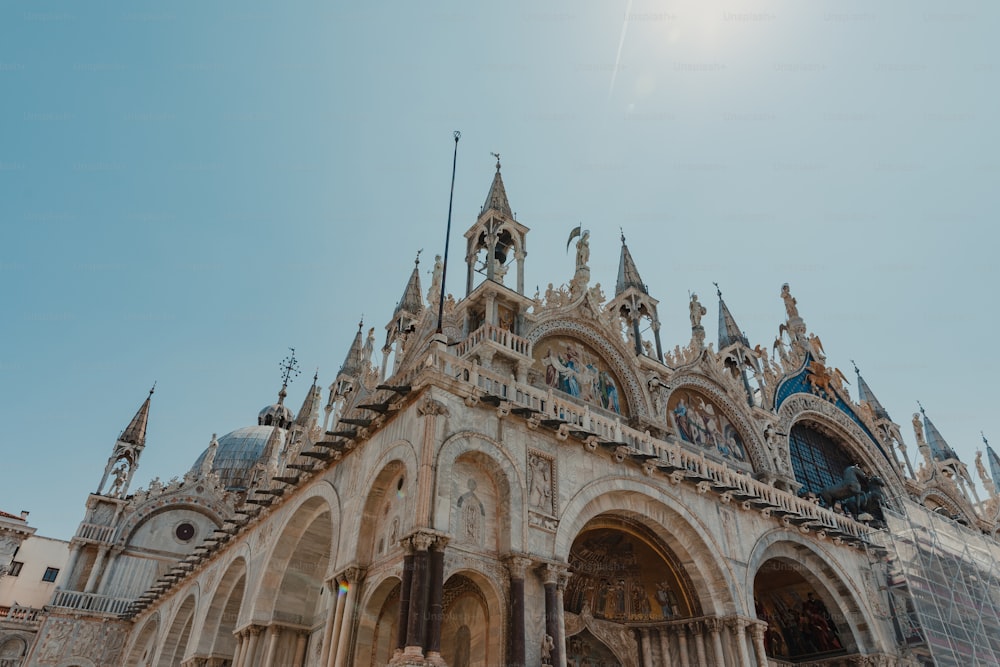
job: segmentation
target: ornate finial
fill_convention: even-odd
[[[981,431],[981,436],[984,444],[988,447],[989,447],[989,443],[983,431]]]
[[[422,252],[422,248],[417,251],[415,261],[415,266],[419,266],[419,261],[420,255]]]
[[[364,317],[362,313],[362,315],[358,326],[360,333],[363,329],[364,320],[363,317]]]
[[[853,367],[856,374],[860,376],[860,372],[854,360],[852,359],[849,361],[851,362]]]
[[[713,285],[716,287],[717,291],[717,295],[720,300],[722,299],[722,295],[721,290],[718,283],[713,281]]]
[[[623,245],[625,244],[626,240],[626,238],[624,234],[623,227],[620,227],[620,231],[621,241]]]
[[[496,163],[496,168],[498,172],[499,172],[501,168],[500,155],[498,152],[491,152],[491,155],[496,158],[497,162]]]
[[[926,416],[924,409],[920,401],[919,400],[917,401],[918,407],[922,415]]]
[[[317,381],[318,383],[318,366],[315,371],[313,380],[315,385]]]
[[[155,380],[150,390],[149,391],[149,395],[150,397],[154,394],[156,386],[156,382]]]
[[[281,362],[280,367],[282,370],[283,388],[287,386],[294,378],[300,374],[294,348],[290,346],[290,354]]]

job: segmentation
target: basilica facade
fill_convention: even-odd
[[[297,413],[286,405],[292,358],[276,401],[259,412],[255,423],[213,439],[190,469],[170,481],[132,490],[131,479],[144,448],[152,392],[116,443],[72,545],[65,578],[31,632],[31,647],[11,665],[62,667],[369,667],[391,665],[528,666],[1000,665],[1000,591],[996,480],[1000,462],[990,448],[975,467],[990,496],[979,499],[969,471],[926,415],[914,414],[912,439],[894,422],[858,372],[852,398],[843,372],[830,366],[789,285],[774,286],[775,312],[784,312],[773,347],[750,344],[719,291],[716,337],[702,324],[710,309],[694,294],[689,303],[691,337],[668,349],[661,340],[657,301],[641,278],[624,237],[613,291],[590,279],[588,231],[573,230],[576,253],[572,279],[526,295],[524,275],[529,230],[512,213],[498,163],[481,214],[465,234],[467,278],[463,297],[443,294],[440,259],[425,290],[415,265],[378,347],[374,331],[359,327],[342,367],[325,392],[315,377]]]

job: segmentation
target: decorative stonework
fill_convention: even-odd
[[[556,463],[554,458],[536,450],[528,449],[527,454],[528,486],[528,501],[529,511],[548,517],[555,518],[558,513],[558,486],[556,476]]]

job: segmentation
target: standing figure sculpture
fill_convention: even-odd
[[[790,294],[790,288],[788,283],[784,283],[781,289],[781,298],[783,299],[785,306],[787,315],[789,319],[799,316],[796,299]]]
[[[692,292],[689,307],[689,314],[692,328],[696,328],[701,327],[701,320],[703,316],[707,314],[707,310],[698,300],[698,295]]]

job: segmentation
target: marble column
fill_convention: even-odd
[[[245,654],[243,660],[243,667],[255,667],[256,661],[256,653],[260,636],[262,630],[261,626],[250,625],[249,630],[249,636]]]
[[[653,667],[653,661],[651,649],[651,640],[648,628],[642,628],[639,630],[640,638],[640,642],[643,665],[643,667]]]
[[[561,665],[561,655],[564,651],[564,647],[560,646],[558,640],[560,633],[558,626],[559,622],[559,615],[557,610],[558,600],[557,592],[558,584],[558,572],[555,567],[548,565],[543,567],[541,572],[545,596],[545,634],[552,639],[553,643],[550,660],[552,665],[557,666]],[[543,646],[546,640],[543,636]]]
[[[748,620],[737,617],[730,620],[730,624],[733,638],[736,644],[736,648],[739,659],[741,665],[751,665],[747,646],[745,629],[748,625]]]
[[[264,660],[263,667],[274,667],[274,663],[277,651],[278,644],[282,630],[281,626],[275,625],[271,625],[268,629],[268,641]]]
[[[322,653],[318,663],[324,667],[333,667],[333,648],[337,642],[337,630],[340,626],[340,618],[344,613],[345,596],[340,591],[340,580],[335,577],[327,580],[326,584],[330,589],[330,593],[333,597],[326,615],[326,626],[323,630],[323,642]]]
[[[559,636],[557,642],[559,649],[559,661],[555,663],[556,667],[567,667],[566,642],[564,608],[564,593],[570,576],[567,569],[563,567],[559,575],[557,586],[557,596],[556,607],[558,618],[558,626]]]
[[[511,602],[510,625],[509,662],[512,667],[525,667],[525,581],[526,571],[531,563],[531,559],[521,556],[510,556],[507,560],[507,564],[510,574],[510,596]]]
[[[426,655],[430,661],[435,662],[440,660],[441,632],[443,617],[443,594],[444,550],[448,539],[439,535],[429,553],[429,602],[428,635],[426,643]]]
[[[670,665],[669,658],[670,654],[669,639],[666,627],[659,627],[657,631],[659,638],[661,657],[661,665]]]
[[[233,632],[236,642],[236,646],[233,657],[232,663],[233,667],[242,667],[243,656],[246,648],[246,640],[245,631]]]
[[[767,628],[767,623],[763,621],[751,622],[750,629],[756,659],[759,667],[766,667],[768,663],[766,652],[765,639],[765,632]]]
[[[81,548],[81,543],[77,542],[71,542],[69,558],[65,567],[66,575],[63,584],[60,588],[67,589],[72,589],[77,584],[74,580],[74,571],[77,564]]]
[[[711,635],[715,664],[719,667],[725,666],[725,658],[721,633],[724,624],[720,618],[709,618],[705,620],[705,625]]]
[[[292,667],[304,667],[304,661],[306,653],[308,634],[304,631],[298,631],[297,634],[296,643]]]
[[[677,625],[676,628],[679,647],[679,655],[681,667],[690,667],[689,652],[687,638],[687,627],[683,625]]]
[[[333,667],[344,667],[347,663],[348,655],[351,649],[350,643],[353,633],[353,629],[359,590],[361,586],[364,572],[362,568],[356,567],[350,567],[344,571],[342,577],[346,581],[348,589],[344,610],[342,615],[337,646],[333,647],[337,654]]]
[[[703,624],[699,621],[695,621],[689,625],[689,629],[694,638],[697,658],[697,664],[700,666],[708,664],[707,660],[706,649],[703,633]]]
[[[414,565],[410,591],[409,616],[407,634],[407,645],[403,653],[413,657],[423,657],[423,650],[426,638],[426,616],[429,594],[429,562],[428,551],[435,537],[426,533],[417,533],[409,537],[414,551]]]
[[[400,597],[399,611],[397,619],[397,630],[396,653],[401,652],[407,644],[407,637],[410,601],[410,590],[412,583],[412,577],[414,565],[414,557],[410,540],[402,540],[401,543],[405,550],[403,562],[403,569],[401,574]]]
[[[91,569],[84,589],[84,593],[93,593],[98,582],[106,559],[109,552],[109,547],[103,546],[99,548],[97,557],[94,564]]]

